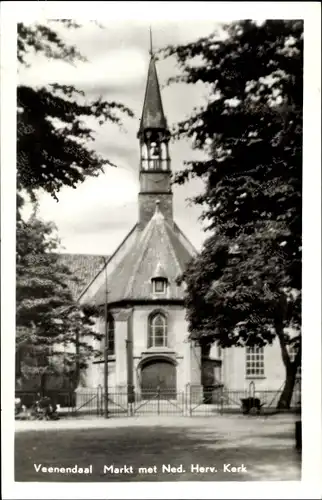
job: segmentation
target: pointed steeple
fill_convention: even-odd
[[[152,33],[150,28],[150,60],[142,114],[138,135],[140,150],[140,163],[139,222],[141,229],[146,225],[153,215],[156,220],[160,219],[160,214],[169,221],[173,221],[172,193],[171,182],[171,162],[169,150],[170,133],[167,126],[167,122],[164,113],[160,89],[158,79],[152,41]],[[154,214],[154,210],[156,201],[158,202],[158,208]]]
[[[139,131],[139,136],[145,130],[152,129],[167,130],[167,124],[163,109],[161,96],[158,78],[152,44],[152,34],[150,30],[150,60],[144,102]]]
[[[151,58],[153,55],[153,49],[152,34],[152,30],[150,26],[150,53],[149,51]]]

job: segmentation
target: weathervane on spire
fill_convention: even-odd
[[[150,33],[150,50],[149,52],[152,58],[153,55],[153,49],[152,36],[152,32],[151,25],[149,29]]]

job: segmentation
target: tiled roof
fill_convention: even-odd
[[[77,300],[80,294],[83,290],[94,278],[103,267],[104,261],[108,260],[108,256],[96,255],[63,253],[59,255],[62,264],[66,265],[77,279],[77,281],[72,280],[68,280],[68,284],[75,300]]]
[[[108,277],[108,299],[110,304],[124,300],[153,299],[161,298],[174,299],[183,299],[183,288],[177,285],[176,280],[182,273],[193,254],[193,247],[189,248],[181,232],[177,226],[166,221],[163,215],[159,210],[157,205],[156,212],[147,225],[142,231],[137,227],[134,243]],[[154,295],[151,281],[159,264],[168,280],[167,292],[163,297]],[[105,284],[98,289],[92,300],[97,305],[103,304],[105,299]]]
[[[165,271],[162,266],[160,262],[158,262],[156,267],[153,273],[152,277],[155,278],[160,278],[167,279],[167,276]]]
[[[164,114],[161,97],[157,73],[154,58],[152,55],[150,62],[149,68],[144,102],[143,109],[140,126],[140,132],[145,129],[150,128],[166,129],[167,127],[166,119]]]

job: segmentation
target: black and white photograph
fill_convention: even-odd
[[[293,9],[284,16],[264,8],[251,14],[250,3],[239,2],[238,16],[229,18],[211,1],[201,17],[197,1],[189,3],[190,18],[169,13],[172,8],[184,10],[186,2],[132,2],[144,16],[126,17],[127,2],[93,2],[105,5],[104,15],[95,10],[86,17],[78,15],[78,2],[61,2],[75,7],[62,15],[15,16],[15,79],[11,84],[15,97],[15,163],[8,166],[3,153],[2,183],[5,191],[7,172],[11,169],[11,255],[8,262],[2,246],[3,275],[12,270],[9,289],[2,285],[2,356],[13,383],[1,371],[7,399],[2,405],[12,420],[12,481],[19,484],[19,498],[32,498],[32,484],[52,497],[59,483],[68,498],[82,498],[96,482],[105,496],[134,498],[137,483],[149,486],[151,498],[166,498],[154,483],[162,483],[173,496],[185,485],[188,498],[216,498],[221,484],[238,487],[230,498],[242,498],[238,489],[253,484],[292,484],[299,487],[304,482],[304,415],[312,418],[305,435],[321,420],[320,262],[319,236],[321,227],[318,199],[320,195],[319,128],[312,119],[319,120],[320,57],[309,67],[306,57],[307,20]],[[311,136],[306,143],[306,115],[307,66],[314,77],[311,81]],[[321,452],[321,430],[316,430],[316,457],[305,470],[318,471]],[[296,2],[303,9],[319,18],[320,6],[316,2]],[[5,242],[7,234],[6,195],[1,215]],[[108,17],[109,3],[116,4],[123,15]],[[318,474],[310,481],[312,499],[320,482]],[[152,16],[153,7],[167,10],[167,16]],[[304,245],[313,247],[312,257],[303,258]],[[302,211],[310,200],[319,213]],[[303,190],[307,176],[311,178],[312,191]],[[235,10],[236,2],[225,2],[226,11]],[[114,493],[121,482],[128,493]],[[257,498],[266,498],[262,487],[257,487]],[[320,40],[320,23],[314,35]],[[304,241],[313,232],[311,245]],[[5,498],[14,498],[7,487]],[[8,56],[2,66],[3,79]]]

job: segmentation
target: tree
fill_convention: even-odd
[[[86,123],[86,119],[94,117],[101,126],[106,120],[120,126],[122,116],[133,116],[132,111],[121,103],[100,99],[92,100],[86,99],[83,91],[72,86],[62,85],[54,82],[46,87],[19,85],[17,91],[17,181],[19,190],[25,189],[34,197],[38,189],[43,189],[57,199],[57,194],[63,186],[75,187],[89,176],[99,175],[105,165],[113,165],[110,161],[97,153],[90,145],[94,138],[93,130]],[[67,20],[49,22],[45,25],[38,24],[32,25],[18,24],[18,61],[21,65],[28,66],[28,58],[31,53],[42,54],[51,59],[59,59],[71,64],[85,60],[76,47],[67,44],[56,29],[61,26],[70,29],[80,29],[79,25]]]
[[[19,85],[17,91],[17,241],[16,253],[17,269],[16,319],[17,331],[16,342],[18,377],[40,375],[41,391],[44,391],[48,375],[59,373],[67,374],[75,386],[80,369],[86,366],[88,358],[96,353],[87,341],[100,336],[91,328],[97,311],[82,308],[74,301],[67,284],[71,276],[69,269],[62,264],[57,253],[59,242],[55,235],[55,227],[38,219],[36,201],[39,190],[44,190],[56,198],[60,189],[65,186],[75,188],[89,176],[98,175],[105,165],[113,165],[108,159],[101,156],[90,146],[94,139],[94,132],[85,122],[94,117],[100,126],[107,120],[121,127],[123,116],[133,116],[133,112],[121,103],[101,99],[89,100],[81,90],[54,82],[46,87]],[[50,59],[59,59],[71,64],[85,60],[76,47],[67,44],[58,30],[62,26],[69,29],[80,29],[79,25],[68,20],[49,22],[45,25],[38,24],[32,25],[18,24],[18,63],[28,67],[28,59],[31,53],[41,54]],[[29,220],[24,221],[21,214],[26,191],[34,205],[34,212]]]
[[[302,202],[302,111],[303,89],[303,21],[274,20],[261,23],[248,20],[225,25],[209,36],[185,45],[165,47],[163,57],[175,56],[182,73],[168,82],[204,83],[209,91],[209,99],[204,107],[193,111],[191,116],[178,124],[174,136],[192,138],[194,147],[207,153],[204,161],[186,162],[185,167],[175,178],[175,182],[181,184],[193,177],[204,179],[204,191],[193,200],[204,208],[202,217],[206,223],[209,235],[200,254],[192,261],[183,277],[187,284],[186,301],[191,336],[199,340],[206,352],[211,342],[217,342],[223,346],[265,345],[278,338],[286,374],[284,389],[278,404],[279,408],[289,407],[293,391],[296,373],[301,357],[301,262],[302,228],[301,218]],[[288,353],[290,344],[298,351],[293,360]]]
[[[90,356],[97,354],[91,344],[93,339],[100,339],[101,335],[95,332],[93,328],[95,311],[88,308],[82,308],[74,301],[67,283],[72,278],[68,267],[62,264],[57,251],[59,244],[53,224],[45,222],[38,218],[35,209],[29,220],[25,221],[19,216],[17,225],[16,304],[16,349],[18,361],[16,368],[18,378],[40,377],[40,388],[43,393],[46,389],[46,382],[49,376],[60,374],[67,376],[73,387],[77,385],[80,369],[86,367]]]

